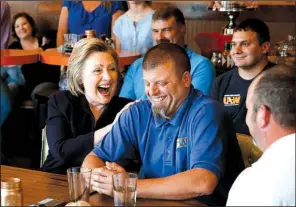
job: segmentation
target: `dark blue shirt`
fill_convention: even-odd
[[[84,34],[86,30],[96,30],[96,35],[105,34],[110,37],[111,31],[112,15],[118,10],[124,11],[124,8],[122,2],[112,2],[112,7],[110,11],[101,4],[95,9],[91,12],[88,12],[85,10],[81,1],[64,1],[62,6],[68,8],[68,27],[69,33],[80,34]]]
[[[224,175],[224,173],[232,174],[237,170],[227,169],[225,171],[226,161],[229,156],[238,160],[227,164],[235,165],[234,168],[239,168],[230,182],[229,188],[236,177],[243,169],[243,163],[235,135],[232,126],[231,120],[223,110],[223,106],[217,102],[210,99],[197,90],[192,88],[190,94],[175,115],[170,120],[156,119],[153,115],[150,101],[142,101],[131,106],[127,111],[123,112],[118,121],[113,127],[111,131],[106,135],[101,143],[95,147],[93,151],[97,156],[104,160],[115,162],[125,167],[131,159],[138,159],[142,161],[142,165],[139,175],[140,178],[154,178],[165,177],[196,168],[204,168],[214,173],[219,179],[229,177]],[[232,153],[228,153],[228,145],[231,149]],[[235,144],[229,144],[230,139]]]

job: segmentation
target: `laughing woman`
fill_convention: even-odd
[[[67,73],[69,91],[61,91],[51,96],[48,103],[48,115],[46,131],[49,148],[49,152],[46,160],[43,166],[43,170],[54,173],[65,174],[67,168],[81,165],[84,158],[93,148],[99,141],[101,133],[105,126],[112,123],[118,112],[131,100],[113,96],[116,92],[119,78],[118,65],[118,56],[116,52],[97,39],[81,39],[75,46],[69,60],[69,65]]]

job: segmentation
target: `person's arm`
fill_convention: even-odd
[[[131,102],[127,104],[117,113],[115,118],[112,123],[102,128],[97,130],[94,135],[94,146],[95,146],[102,141],[103,137],[109,132],[111,131],[113,125],[115,124],[122,113],[123,112],[126,110],[132,105],[138,102],[139,101],[134,101],[132,102]]]
[[[56,43],[57,47],[63,44],[64,42],[64,34],[68,33],[68,7],[63,6],[61,10],[60,17],[59,16],[59,21],[57,35],[57,41]]]
[[[138,183],[137,197],[143,198],[160,199],[165,199],[180,200],[193,198],[204,195],[210,195],[214,190],[218,182],[218,180],[215,174],[208,170],[200,168],[196,168],[170,176],[162,178],[147,179],[139,180]]]
[[[94,152],[90,152],[85,158],[82,164],[82,167],[91,168],[91,169],[103,167],[105,165],[103,161],[98,157],[97,156]]]
[[[193,63],[191,69],[193,72],[191,73],[192,77],[192,83],[194,87],[194,88],[198,89],[204,93],[206,95],[208,95],[215,79],[215,69],[213,65],[207,58],[203,58],[203,60],[197,63]]]
[[[68,99],[64,98],[56,98],[56,95],[51,96],[48,102],[48,116],[46,129],[47,139],[50,151],[52,155],[55,159],[63,162],[69,165],[76,166],[81,165],[82,161],[86,156],[93,148],[94,136],[94,132],[87,133],[76,137],[72,137],[71,127],[69,122],[71,118],[71,114],[67,114],[67,107],[64,106],[67,104]]]

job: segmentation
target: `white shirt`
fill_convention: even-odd
[[[267,149],[259,160],[250,167],[246,169],[238,176],[230,190],[227,202],[227,206],[295,206],[295,133],[293,133],[280,139],[275,142]]]

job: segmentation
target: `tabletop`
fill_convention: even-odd
[[[40,53],[40,61],[43,63],[53,65],[60,65],[67,66],[68,64],[68,60],[70,56],[70,54],[63,54],[59,53],[56,49],[50,49],[52,50],[47,50]],[[118,51],[119,59],[119,68],[123,68],[125,65],[129,65],[132,63],[141,56],[141,54],[137,52],[129,51],[120,51],[119,53]]]
[[[16,65],[27,64],[36,63],[38,60],[39,62],[39,54],[41,50],[40,49],[32,50],[26,50],[8,49],[2,49],[1,52],[1,66],[8,65]]]
[[[25,50],[9,49],[5,49],[1,50],[1,66],[10,65],[18,65],[35,63],[40,60],[43,63],[51,65],[67,66],[68,64],[68,60],[70,56],[69,54],[62,54],[58,52],[56,48],[52,48],[45,51],[39,50],[41,49],[33,50]],[[120,51],[118,52],[119,58],[119,69],[123,69],[125,65],[129,65],[133,63],[134,61],[140,57],[141,57],[141,54],[137,52],[131,51]]]
[[[1,180],[7,178],[12,177],[21,178],[24,200],[24,207],[38,202],[47,198],[51,198],[59,200],[68,202],[69,197],[68,192],[68,184],[66,175],[53,174],[44,172],[13,167],[1,165]],[[205,206],[198,201],[194,199],[190,200],[176,201],[141,199],[137,198],[136,206]],[[113,198],[106,195],[96,193],[90,196],[90,204],[93,206],[114,206]]]

